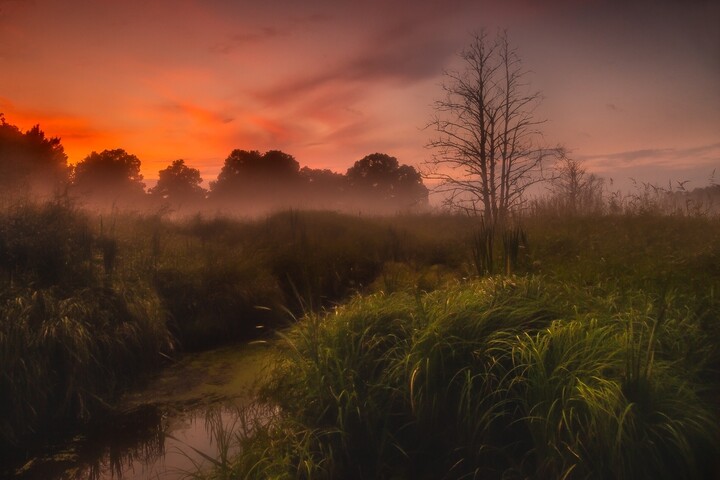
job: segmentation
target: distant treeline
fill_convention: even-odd
[[[17,198],[30,197],[48,198],[65,196],[87,206],[104,208],[119,207],[164,209],[173,211],[210,209],[237,210],[244,213],[253,213],[286,207],[315,208],[388,213],[421,209],[428,205],[428,190],[423,184],[420,173],[412,166],[400,164],[396,158],[382,153],[373,153],[356,162],[343,175],[327,169],[302,168],[293,156],[278,150],[271,150],[264,153],[254,150],[234,149],[227,158],[216,180],[209,183],[209,189],[203,188],[200,171],[179,158],[159,172],[159,180],[154,187],[147,189],[140,172],[141,162],[138,157],[121,149],[94,151],[74,166],[69,165],[60,138],[48,138],[38,125],[24,132],[10,123],[0,114],[0,201],[6,202]]]
[[[419,172],[412,166],[400,164],[396,158],[383,153],[372,153],[357,161],[343,174],[326,169],[302,168],[292,155],[276,150],[264,151],[235,149],[229,154],[217,178],[205,189],[199,170],[178,159],[159,171],[157,185],[148,189],[141,173],[141,160],[121,148],[91,153],[74,166],[69,165],[60,138],[48,138],[38,125],[24,132],[10,123],[0,113],[0,207],[25,199],[53,200],[61,198],[89,208],[110,209],[114,208],[169,213],[191,214],[195,212],[252,215],[290,208],[390,214],[401,212],[415,212],[427,209],[429,192]],[[708,186],[686,190],[684,181],[674,181],[665,186],[636,181],[630,192],[613,191],[610,183],[586,170],[580,161],[564,158],[548,169],[544,178],[545,194],[534,198],[523,198],[513,216],[554,214],[562,217],[607,214],[664,214],[698,216],[715,216],[720,214],[720,186],[712,174]],[[448,198],[439,198],[439,202],[447,203]]]

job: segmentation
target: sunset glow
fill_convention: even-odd
[[[179,157],[200,170],[206,184],[216,177],[226,156],[235,148],[264,151],[277,148],[294,156],[300,164],[342,172],[368,153],[381,152],[397,157],[402,163],[419,165],[431,155],[425,147],[430,133],[422,130],[432,115],[431,103],[441,95],[442,70],[451,68],[473,30],[505,28],[531,74],[532,86],[545,94],[540,116],[549,119],[544,128],[547,144],[562,144],[596,173],[622,182],[633,176],[651,181],[688,180],[702,187],[720,162],[720,6],[716,1],[662,2],[551,1],[471,2],[398,2],[271,1],[262,5],[230,1],[49,1],[0,0],[0,110],[8,121],[26,130],[37,123],[48,135],[60,137],[72,164],[94,151],[120,147],[140,157],[149,185],[162,169]]]

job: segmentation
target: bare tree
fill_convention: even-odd
[[[531,90],[526,80],[527,75],[515,50],[510,46],[506,32],[498,34],[494,40],[490,40],[484,31],[473,36],[472,43],[461,52],[464,70],[446,72],[443,88],[446,97],[434,103],[435,114],[428,126],[438,134],[426,145],[435,150],[433,158],[424,165],[426,178],[439,182],[434,190],[443,195],[446,204],[484,217],[485,223],[492,226],[504,223],[510,213],[522,204],[524,191],[532,184],[540,180],[540,168],[545,157],[558,155],[559,149],[541,148],[536,141],[542,136],[539,128],[545,121],[536,118],[535,111],[541,100],[540,93]]]

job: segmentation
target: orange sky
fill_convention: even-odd
[[[0,110],[9,122],[27,129],[38,122],[48,135],[60,136],[72,163],[95,150],[122,148],[142,159],[144,174],[151,184],[158,171],[179,157],[201,170],[206,182],[214,179],[231,149],[280,149],[295,156],[301,164],[344,172],[353,162],[372,152],[389,153],[404,163],[418,165],[431,155],[424,147],[430,135],[421,129],[429,120],[443,70],[452,66],[473,29],[506,27],[526,66],[533,71],[532,84],[546,96],[539,114],[547,119],[545,141],[563,144],[594,171],[621,182],[629,177],[659,181],[690,179],[696,187],[705,185],[713,169],[720,166],[720,9],[718,2],[561,0],[547,1],[347,1],[327,0],[247,2],[238,0],[63,0],[0,0]]]

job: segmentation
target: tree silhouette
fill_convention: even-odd
[[[191,205],[196,204],[202,200],[207,193],[205,189],[200,186],[202,179],[198,169],[188,167],[182,159],[174,160],[171,165],[164,169],[159,171],[159,178],[156,186],[150,189],[150,194],[176,207]]]
[[[215,199],[239,201],[251,201],[255,203],[271,203],[275,204],[287,200],[298,186],[301,180],[299,163],[290,155],[280,151],[272,150],[262,154],[256,150],[250,151],[236,149],[227,157],[216,181],[211,182],[210,196]]]
[[[386,193],[391,193],[395,178],[395,174],[399,168],[399,164],[397,159],[386,154],[379,153],[376,153],[365,156],[362,160],[356,161],[352,168],[348,169],[346,175],[351,185],[356,188],[361,188]]]
[[[400,165],[396,158],[382,153],[373,153],[358,161],[352,167],[348,169],[346,175],[349,187],[361,202],[369,202],[373,208],[379,208],[386,210],[427,205],[428,189],[423,185],[421,176],[414,167],[406,165]]]
[[[45,196],[58,193],[67,183],[69,176],[66,154],[59,138],[55,137],[47,138],[38,124],[23,133],[19,128],[6,122],[4,116],[0,113],[0,189],[5,197],[21,194],[28,194],[40,196]]]
[[[250,151],[235,149],[230,154],[225,160],[222,168],[215,181],[210,182],[211,196],[216,197],[225,197],[238,193],[247,181],[247,172],[255,169],[254,166],[262,161],[262,156],[259,151],[254,150]]]
[[[333,208],[342,208],[346,204],[347,187],[347,183],[345,175],[334,172],[328,169],[314,169],[307,167],[303,167],[299,173],[303,187],[301,193],[302,207],[313,207],[326,209]]]
[[[511,210],[521,205],[524,191],[532,184],[540,180],[538,170],[545,157],[557,155],[559,149],[546,149],[535,144],[540,136],[539,126],[545,122],[535,117],[534,112],[541,99],[540,93],[528,89],[527,76],[516,52],[510,45],[506,33],[501,33],[492,41],[483,33],[479,33],[461,54],[465,69],[458,72],[447,72],[444,86],[445,98],[435,102],[435,115],[428,127],[434,129],[438,135],[427,144],[437,152],[427,165],[429,178],[439,181],[438,192],[444,194],[448,204],[474,214],[481,214],[489,225],[503,224]]]
[[[314,169],[307,167],[303,167],[299,172],[301,177],[306,184],[316,187],[322,190],[333,190],[339,192],[343,191],[346,183],[344,175],[332,171],[328,169]]]
[[[91,201],[106,205],[116,202],[136,202],[142,199],[144,195],[144,188],[143,177],[140,171],[141,161],[134,155],[128,153],[122,149],[115,149],[111,150],[105,150],[100,153],[93,152],[75,166],[73,174],[73,191]]]

